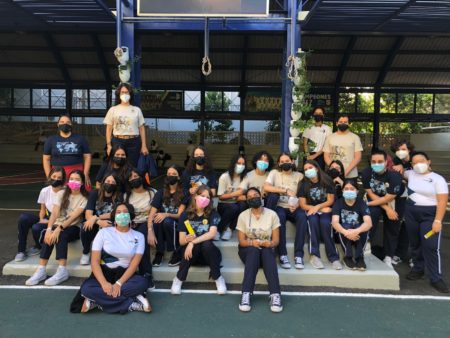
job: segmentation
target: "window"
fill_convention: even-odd
[[[339,98],[339,112],[342,113],[355,113],[355,106],[356,94],[354,93],[340,93]]]
[[[433,94],[416,94],[416,110],[415,112],[419,114],[430,114],[432,113],[433,99]]]
[[[75,109],[87,109],[89,108],[88,95],[88,90],[86,89],[74,89],[73,91],[72,104],[72,108]]]
[[[398,96],[398,113],[403,113],[412,114],[414,111],[414,94],[407,94],[399,93]]]
[[[396,94],[394,93],[382,93],[380,96],[380,113],[395,113],[396,105]]]
[[[435,94],[435,114],[450,114],[450,94]]]
[[[373,113],[374,111],[374,93],[362,92],[364,93],[358,93],[357,108],[357,112],[360,113]]]
[[[200,111],[201,97],[201,92],[199,91],[185,91],[184,94],[184,110],[187,111]]]
[[[230,103],[231,103],[229,99],[225,98],[225,101],[224,99],[223,92],[217,91],[210,91],[205,93],[205,111],[228,111],[229,109]]]
[[[66,93],[65,89],[51,89],[51,108],[56,109],[65,109],[66,107]]]
[[[238,112],[240,111],[240,105],[241,101],[240,99],[239,92],[224,92],[224,102],[228,102],[229,101],[228,109],[225,109],[225,107],[224,107],[224,111]]]
[[[90,102],[90,109],[106,109],[107,107],[107,103],[106,90],[90,90],[89,100]]]
[[[14,107],[17,108],[30,108],[30,89],[23,89],[15,88],[14,91]]]
[[[32,89],[32,104],[33,108],[49,108],[49,89]]]

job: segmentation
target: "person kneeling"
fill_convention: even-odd
[[[246,194],[247,201],[250,208],[244,211],[239,215],[237,226],[239,241],[239,256],[245,265],[241,301],[239,305],[239,309],[244,312],[251,311],[251,306],[250,297],[253,292],[258,271],[260,267],[262,267],[269,286],[270,298],[270,308],[272,312],[281,312],[283,309],[281,301],[279,280],[276,260],[276,256],[274,248],[278,246],[280,221],[276,213],[269,209],[262,207],[262,197],[260,191],[256,188],[249,188]]]

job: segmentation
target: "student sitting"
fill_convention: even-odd
[[[108,158],[106,162],[104,162],[100,168],[96,177],[96,188],[100,189],[101,182],[103,181],[105,177],[109,175],[113,175],[118,178],[118,182],[115,183],[119,185],[119,191],[124,194],[126,190],[126,185],[128,178],[129,173],[132,168],[130,164],[127,159],[127,155],[124,148],[120,145],[115,145],[112,149]]]
[[[342,197],[342,189],[345,178],[345,172],[344,167],[341,161],[337,160],[333,160],[330,164],[329,168],[327,172],[328,176],[331,178],[334,185],[335,195],[335,200],[336,200]]]

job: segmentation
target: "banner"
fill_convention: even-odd
[[[183,111],[183,91],[140,91],[141,99],[141,107],[140,105],[142,111]]]

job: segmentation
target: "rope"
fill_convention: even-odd
[[[293,81],[297,74],[297,69],[295,65],[295,57],[294,55],[290,55],[287,60],[286,66],[288,69],[287,75],[290,80]]]
[[[204,56],[202,60],[202,72],[204,76],[207,76],[211,74],[212,72],[212,65],[210,60],[208,56]]]

